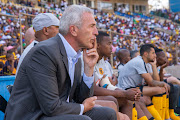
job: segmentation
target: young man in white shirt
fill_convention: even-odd
[[[106,96],[108,95],[113,96],[117,99],[122,112],[128,115],[130,118],[130,120],[132,116],[130,112],[132,108],[133,107],[129,105],[133,102],[131,101],[137,100],[141,97],[139,95],[141,90],[134,88],[126,90],[123,90],[112,85],[114,84],[109,82],[114,80],[111,79],[117,79],[116,76],[111,76],[113,75],[109,74],[108,66],[106,66],[106,62],[103,57],[110,57],[112,50],[112,42],[108,34],[104,32],[99,32],[99,34],[97,37],[97,51],[99,55],[99,58],[97,64],[96,64],[94,73],[95,77],[95,82],[96,84],[94,90],[94,94],[100,96]],[[139,106],[139,102],[135,102],[137,106],[138,118],[143,120],[148,118],[149,119],[153,119],[149,112],[146,118],[146,114],[144,112],[144,111],[146,108],[141,108],[144,106]],[[143,111],[141,110],[143,109]],[[105,81],[106,80],[108,81]]]

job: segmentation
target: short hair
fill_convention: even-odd
[[[124,57],[125,54],[126,56],[126,52],[130,52],[129,51],[128,49],[120,49],[117,53],[116,51],[117,58],[121,61]]]
[[[155,47],[151,44],[145,44],[141,46],[140,51],[140,53],[141,57],[144,53],[144,52],[148,52],[148,53],[152,50],[150,49]]]
[[[97,42],[97,43],[101,43],[103,41],[103,37],[106,36],[110,37],[109,36],[109,34],[107,34],[107,33],[102,31],[98,31],[98,35],[96,36]]]
[[[158,53],[163,51],[163,50],[156,47],[153,49],[155,49],[155,53]]]
[[[69,30],[70,25],[74,25],[78,27],[79,29],[81,26],[83,21],[82,20],[83,13],[90,13],[94,15],[93,10],[87,7],[78,5],[72,5],[68,7],[67,7],[62,16],[60,20],[60,24],[59,31],[62,35],[68,35],[66,34],[70,31]]]
[[[130,51],[130,57],[133,58],[134,58],[136,53],[138,53],[138,50],[132,50],[134,51]]]

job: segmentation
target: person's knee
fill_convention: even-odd
[[[111,108],[107,107],[103,107],[101,110],[104,116],[105,116],[105,120],[107,119],[108,120],[117,120],[117,118],[115,110],[114,110]]]
[[[105,112],[107,115],[108,120],[117,120],[117,116],[115,111],[111,108],[107,108],[106,106],[106,112]]]
[[[108,107],[113,108],[116,112],[118,108],[114,101],[108,101],[108,105],[109,103]]]
[[[155,91],[157,91],[156,95],[157,94],[162,94],[166,92],[166,89],[163,87],[157,87]]]
[[[170,83],[174,84],[178,84],[179,80],[175,77],[172,76],[172,77],[167,78],[167,82]]]
[[[118,102],[116,98],[112,96],[106,96],[107,98],[107,100],[113,101],[118,107]]]

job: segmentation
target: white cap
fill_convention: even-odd
[[[54,15],[51,13],[41,13],[39,14],[33,19],[32,24],[35,31],[37,31],[41,30],[45,27],[48,27],[54,25],[55,26],[59,26],[59,22],[60,22],[58,18]]]

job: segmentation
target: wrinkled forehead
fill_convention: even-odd
[[[90,23],[92,23],[92,21],[95,25],[96,23],[94,16],[91,12],[84,12],[81,17],[82,17],[82,22],[91,21]]]

